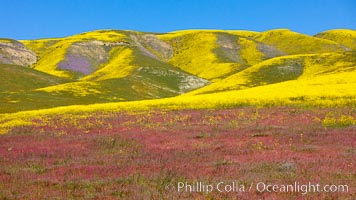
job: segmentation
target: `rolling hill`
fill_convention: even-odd
[[[353,85],[352,79],[356,67],[355,40],[356,30],[330,30],[311,36],[294,32],[286,29],[277,29],[263,32],[228,30],[185,30],[166,33],[152,33],[116,30],[99,30],[66,37],[31,40],[0,39],[0,72],[3,77],[0,81],[0,113],[4,113],[55,107],[60,106],[144,100],[172,97],[177,98],[173,102],[183,101],[184,97],[204,102],[204,98],[214,98],[228,94],[241,95],[252,98],[256,91],[269,91],[269,88],[284,88],[293,87],[296,92],[303,87],[312,88],[315,81],[324,87],[339,88],[334,80]],[[351,89],[347,91],[348,96],[356,95]],[[331,77],[330,81],[324,77]]]
[[[69,81],[66,79],[50,75],[30,68],[16,65],[4,64],[0,64],[0,73],[2,76],[0,80],[0,92],[16,92],[32,90],[49,86],[58,85]]]
[[[284,56],[278,57],[264,61],[250,67],[249,68],[210,85],[196,90],[186,94],[188,95],[192,95],[208,93],[213,93],[221,91],[238,90],[282,82],[292,80],[298,80],[302,81],[308,79],[317,78],[318,76],[330,74],[337,74],[343,72],[352,72],[356,71],[356,51],[351,51],[349,52],[326,53],[318,54],[304,54]]]
[[[25,66],[29,66],[33,64],[37,61],[36,54],[32,51],[24,46],[22,43],[15,40],[9,39],[4,39],[0,38],[0,63],[5,64],[11,64]]]
[[[350,50],[350,49],[338,43],[331,40],[315,37],[310,36],[294,32],[287,29],[277,29],[275,30],[265,31],[254,37],[255,40],[271,45],[277,48],[281,51],[287,54],[292,55],[297,54],[320,53],[324,53],[329,52]]]
[[[315,35],[315,37],[316,37],[333,41],[343,45],[353,50],[356,50],[356,31],[352,30],[342,29],[337,29],[335,30],[331,30],[320,33]]]

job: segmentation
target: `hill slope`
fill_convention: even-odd
[[[251,65],[272,57],[283,55],[285,55],[272,46],[257,42],[251,38],[258,33],[246,31],[228,31],[224,32],[218,31],[200,31],[179,31],[157,36],[171,45],[173,49],[173,53],[171,58],[168,62],[186,71],[203,78],[213,81],[215,81],[237,72]]]
[[[0,92],[13,92],[26,91],[44,87],[56,85],[68,82],[68,80],[54,76],[26,67],[15,65],[4,64],[0,64],[0,74],[2,75],[0,81]]]
[[[220,81],[200,89],[187,93],[187,95],[192,95],[231,90],[239,90],[258,86],[272,84],[292,80],[307,78],[311,78],[322,75],[344,72],[356,71],[356,51],[351,52],[330,53],[316,54],[308,54],[285,56],[275,58],[264,61]]]
[[[254,37],[255,40],[274,46],[281,51],[285,53],[290,55],[295,54],[318,53],[324,53],[329,52],[349,50],[349,49],[338,43],[330,40],[323,39],[302,34],[291,31],[287,29],[275,29],[277,30],[272,30],[260,33],[260,34]]]
[[[0,63],[5,64],[11,64],[25,66],[29,66],[35,63],[37,59],[35,53],[27,48],[20,42],[15,40],[9,39],[1,39],[0,37]]]
[[[314,36],[316,37],[333,41],[343,45],[351,49],[356,50],[356,32],[355,30],[337,29],[335,30],[331,30],[320,33]]]
[[[344,74],[338,78],[351,78],[348,74],[355,72],[356,58],[354,49],[355,31],[351,30],[333,30],[310,36],[298,33],[285,29],[277,29],[263,32],[228,30],[185,30],[166,33],[149,33],[133,31],[107,30],[93,31],[62,38],[55,38],[17,41],[9,39],[0,39],[0,63],[4,63],[0,69],[3,74],[9,74],[2,79],[2,85],[0,89],[0,112],[16,112],[22,110],[27,110],[79,104],[86,104],[156,99],[183,95],[181,99],[190,96],[211,93],[221,94],[225,91],[254,91],[253,88],[262,87],[292,81],[298,81],[302,86],[304,81],[322,76]],[[325,80],[325,85],[330,83]]]

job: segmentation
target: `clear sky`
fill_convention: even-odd
[[[114,29],[133,30],[151,32],[166,32],[184,29],[233,29],[261,31],[278,28],[286,28],[311,35],[330,29],[343,28],[356,29],[356,0],[236,0],[57,0],[0,0],[0,38],[29,39],[52,37],[61,37],[98,29]]]

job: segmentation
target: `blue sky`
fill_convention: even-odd
[[[264,0],[147,0],[27,0],[0,0],[1,11],[0,16],[0,38],[29,39],[66,36],[97,29],[113,29],[134,30],[152,32],[166,32],[184,29],[232,29],[262,31],[278,28],[288,28],[295,31],[312,35],[325,30],[340,28],[356,29],[356,0]]]

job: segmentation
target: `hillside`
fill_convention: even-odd
[[[231,30],[184,30],[167,33],[149,33],[133,31],[109,30],[100,30],[83,33],[67,37],[17,41],[10,39],[0,39],[0,73],[4,74],[1,80],[0,93],[0,113],[13,112],[62,106],[73,105],[158,99],[179,96],[186,98],[190,96],[211,93],[219,96],[219,92],[240,91],[247,96],[244,91],[259,91],[258,87],[268,87],[273,85],[290,81],[295,81],[300,85],[305,85],[307,81],[319,80],[321,76],[332,75],[340,80],[349,81],[350,75],[354,73],[356,64],[355,43],[355,30],[331,30],[312,36],[301,34],[285,29],[277,29],[262,32]],[[325,88],[330,83],[323,78]]]
[[[95,104],[88,106],[77,105],[60,107],[48,109],[21,112],[10,114],[0,114],[0,134],[3,133],[16,126],[21,126],[31,124],[32,120],[41,118],[47,116],[55,116],[59,114],[67,114],[64,116],[82,116],[87,117],[95,115],[96,113],[109,112],[109,113],[123,111],[144,111],[157,109],[170,110],[201,109],[213,109],[230,108],[253,105],[256,106],[265,106],[298,105],[322,107],[336,107],[349,106],[354,107],[356,103],[356,97],[355,93],[356,83],[356,71],[325,74],[311,78],[293,80],[267,85],[245,89],[189,96],[180,96],[176,97],[152,100],[135,101],[118,103],[113,103]]]
[[[329,74],[337,74],[343,72],[349,72],[356,71],[356,54],[355,50],[350,52],[329,53],[317,54],[303,54],[299,55],[283,56],[267,60],[252,66],[249,68],[203,88],[187,93],[187,95],[192,95],[208,93],[213,93],[221,91],[237,90],[266,85],[292,80],[299,80],[317,78],[317,76]]]
[[[356,32],[355,30],[337,29],[335,30],[331,30],[320,33],[315,35],[315,37],[326,39],[336,42],[345,46],[353,50],[356,50]]]
[[[271,45],[283,52],[290,55],[298,54],[317,53],[324,53],[329,52],[351,50],[336,42],[329,40],[310,36],[294,32],[287,29],[277,29],[275,30],[265,31],[254,37],[255,40]]]
[[[0,63],[5,64],[11,64],[25,66],[29,66],[33,64],[37,61],[36,54],[32,51],[27,48],[20,42],[15,40],[9,39],[4,39],[0,38]]]
[[[114,78],[120,78],[128,76],[137,68],[142,67],[143,63],[150,59],[155,62],[171,66],[177,67],[187,72],[205,79],[211,80],[230,75],[243,68],[259,61],[284,54],[273,47],[250,39],[258,33],[247,31],[189,31],[191,30],[174,32],[166,34],[151,34],[129,31],[98,31],[90,32],[59,39],[48,39],[29,41],[21,41],[28,47],[38,54],[40,60],[33,66],[36,69],[53,75],[75,79],[94,80],[100,80]]]
[[[3,64],[0,63],[0,74],[2,74],[0,81],[0,92],[26,91],[39,88],[55,85],[61,84],[67,82],[68,80],[54,76],[49,75],[45,73],[29,68],[17,65]]]
[[[233,74],[246,68],[251,65],[272,57],[283,55],[281,52],[272,46],[260,43],[250,38],[257,34],[255,32],[241,31],[236,32],[202,31],[180,31],[157,36],[161,39],[165,41],[173,47],[173,53],[171,58],[168,62],[188,72],[203,78],[213,81],[219,80],[229,75]]]

